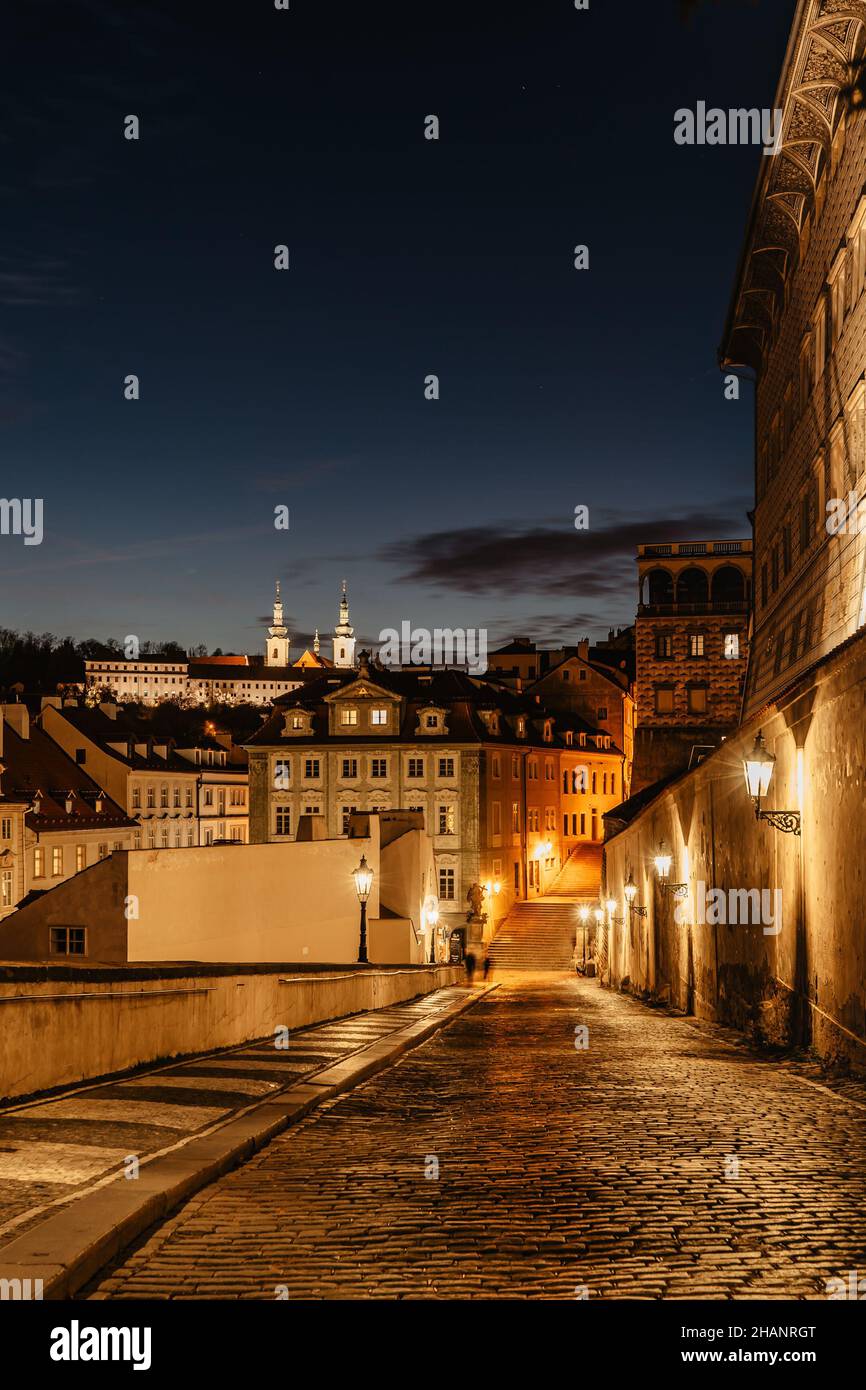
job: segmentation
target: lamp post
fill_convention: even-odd
[[[361,860],[353,875],[361,910],[360,917],[360,930],[358,963],[368,963],[366,929],[366,907],[372,884],[373,872],[367,863],[365,855],[362,855]]]
[[[429,925],[431,940],[430,964],[436,964],[436,949],[435,945],[436,937],[436,929],[438,921],[438,910],[436,907],[427,910],[427,921]]]
[[[667,844],[663,840],[659,846],[654,862],[660,887],[663,893],[670,893],[679,898],[687,896],[688,890],[688,883],[672,883],[669,878],[672,862],[672,856]]]
[[[629,869],[629,874],[626,882],[624,886],[624,894],[628,903],[629,911],[642,917],[647,917],[647,907],[638,905],[634,902],[637,892],[637,886],[634,881],[632,871]]]
[[[799,811],[762,810],[760,806],[761,797],[767,793],[775,765],[775,756],[768,751],[764,743],[762,734],[759,730],[750,754],[743,758],[744,776],[748,793],[754,803],[756,819],[765,820],[775,829],[787,833],[792,833],[799,836],[801,832],[801,816]]]

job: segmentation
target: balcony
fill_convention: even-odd
[[[639,603],[637,612],[639,617],[718,615],[748,615],[750,611],[750,603],[746,600],[721,602],[657,604]]]

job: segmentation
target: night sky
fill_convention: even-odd
[[[298,637],[334,627],[341,578],[348,579],[355,634],[364,641],[408,618],[414,625],[488,628],[491,645],[515,632],[565,642],[634,620],[638,540],[747,536],[752,487],[752,387],[726,402],[716,359],[761,152],[753,147],[677,147],[672,136],[678,106],[772,106],[795,0],[702,0],[685,22],[678,0],[596,0],[582,13],[568,0],[386,4],[293,0],[287,13],[262,0],[227,3],[7,0],[0,25],[0,494],[44,498],[43,545],[0,536],[0,626],[85,637],[137,636],[257,652],[276,577],[282,580],[289,629]],[[126,374],[140,376],[141,400],[123,400]],[[140,141],[123,139],[124,116],[140,117]],[[275,244],[290,246],[290,270],[274,270]],[[575,244],[589,245],[590,270],[573,269]],[[441,399],[424,400],[424,377],[439,374]],[[590,506],[590,531],[573,529],[576,505]],[[291,508],[290,531],[273,528],[276,505]],[[424,117],[440,118],[439,142],[424,140]]]

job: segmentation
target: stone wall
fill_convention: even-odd
[[[729,1023],[773,1045],[805,1040],[825,1059],[866,1070],[866,911],[866,829],[862,815],[866,769],[866,637],[860,636],[801,681],[762,721],[752,720],[693,771],[677,779],[605,846],[605,895],[618,903],[601,941],[606,983],[661,999],[684,1011]],[[783,833],[757,819],[745,788],[742,761],[760,727],[777,762],[764,807],[802,812],[802,836]],[[663,839],[673,854],[670,880],[689,884],[685,901],[660,890],[652,861]],[[769,918],[781,904],[781,923],[765,920],[742,922],[745,891],[765,893]],[[646,918],[628,910],[622,890],[630,871],[637,886],[636,904],[647,907]],[[700,884],[706,896],[717,889],[725,894],[724,920],[717,900],[702,901]]]

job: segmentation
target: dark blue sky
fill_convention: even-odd
[[[340,578],[348,578],[355,631],[364,639],[403,621],[569,640],[634,618],[636,540],[747,534],[752,485],[751,387],[728,403],[715,360],[761,153],[753,148],[680,148],[672,139],[678,106],[772,106],[794,0],[703,0],[685,24],[677,0],[595,0],[581,13],[567,0],[380,5],[294,0],[286,13],[261,0],[239,4],[11,0],[4,23],[0,140],[0,494],[44,498],[45,539],[39,548],[0,536],[0,625],[82,636],[136,635],[254,651],[278,575],[294,633],[334,626]],[[289,244],[291,270],[273,270],[274,244]],[[123,401],[123,378],[140,376],[141,401]],[[574,244],[589,244],[590,270],[573,270]],[[574,507],[590,506],[591,531],[574,531]],[[123,139],[123,117],[140,116],[141,140]],[[291,530],[273,529],[275,505],[291,508]],[[439,374],[441,400],[424,400],[426,374]],[[439,142],[422,138],[427,113],[441,119]]]

